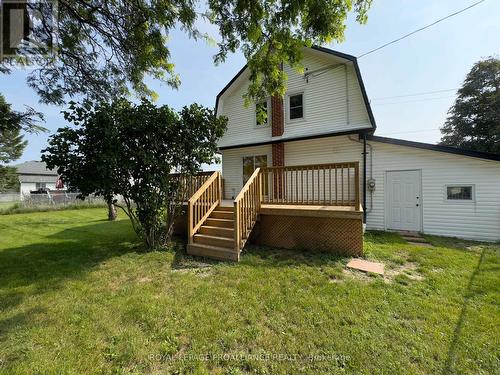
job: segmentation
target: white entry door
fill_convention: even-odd
[[[409,171],[388,171],[386,175],[385,201],[386,203],[386,223],[387,229],[414,231],[421,231],[421,214],[422,210],[421,183],[421,174],[419,170],[413,170]]]

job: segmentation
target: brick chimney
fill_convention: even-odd
[[[278,96],[273,96],[271,99],[271,113],[272,137],[278,137],[283,135],[284,129],[284,117],[283,102],[283,98]],[[272,143],[272,166],[284,166],[284,142],[278,143]]]
[[[279,96],[273,96],[271,99],[271,113],[272,137],[278,137],[284,134],[284,121],[283,98]],[[281,142],[272,144],[272,166],[284,166],[284,148],[285,146],[283,142]],[[273,191],[274,199],[281,199],[283,196],[283,179],[281,173],[278,171],[273,174],[274,178],[273,187],[274,185]]]

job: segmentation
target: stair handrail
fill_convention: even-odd
[[[242,189],[234,200],[234,246],[237,253],[243,248],[245,242],[257,219],[258,212],[260,211],[262,196],[261,172],[260,168],[256,168],[255,170]]]
[[[213,211],[220,203],[222,198],[221,176],[219,171],[215,171],[191,197],[188,201],[188,243],[192,244],[196,233]]]

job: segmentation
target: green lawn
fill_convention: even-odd
[[[316,373],[493,373],[499,369],[500,347],[500,245],[488,245],[428,236],[435,248],[412,247],[394,234],[371,233],[366,235],[366,258],[386,263],[387,278],[343,272],[347,259],[326,254],[251,248],[244,254],[239,264],[203,261],[185,256],[180,245],[164,251],[143,253],[126,219],[111,223],[104,221],[107,213],[102,208],[0,216],[0,373],[159,373],[256,373],[261,374]]]
[[[18,202],[0,202],[0,211],[6,209],[7,209],[15,205]]]

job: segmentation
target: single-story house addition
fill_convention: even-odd
[[[260,244],[292,248],[312,247],[352,254],[362,253],[362,229],[405,231],[489,241],[500,241],[500,155],[468,151],[455,148],[375,136],[376,124],[355,57],[321,47],[304,49],[305,74],[300,74],[287,66],[283,67],[289,77],[285,97],[274,97],[245,107],[243,96],[249,84],[249,72],[246,66],[219,93],[216,100],[216,114],[228,116],[228,128],[218,144],[222,159],[222,176],[215,176],[190,199],[188,233],[190,253],[237,260],[247,239]],[[209,197],[204,190],[215,184]],[[255,114],[265,112],[268,117]]]
[[[25,195],[29,195],[30,191],[41,190],[55,190],[58,179],[57,171],[48,169],[43,161],[28,161],[15,166],[16,168],[20,183],[20,190],[21,198]]]

